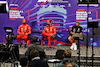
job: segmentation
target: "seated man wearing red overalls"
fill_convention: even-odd
[[[51,21],[49,20],[47,20],[47,26],[45,26],[43,31],[42,34],[44,38],[45,36],[48,40],[48,47],[52,46],[51,45],[51,40],[53,37],[54,41],[54,46],[56,46],[57,40],[55,36],[56,34],[56,28],[55,27],[51,25]],[[41,46],[43,46],[42,44]]]
[[[31,27],[27,24],[26,23],[26,19],[23,19],[22,22],[23,24],[18,27],[17,34],[18,32],[17,39],[18,43],[20,43],[20,46],[22,44],[20,40],[20,39],[24,39],[25,43],[26,43],[27,43],[28,46],[30,42],[30,40],[28,38],[31,33]],[[26,48],[26,44],[25,44],[25,45]]]

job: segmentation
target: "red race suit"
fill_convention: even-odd
[[[24,24],[20,25],[17,31],[17,33],[20,35],[17,35],[17,39],[18,43],[21,43],[20,39],[24,39],[25,43],[27,43],[29,33],[30,35],[31,33],[31,27],[27,24]],[[24,33],[28,33],[28,35],[27,35]],[[23,32],[24,34],[22,34]]]
[[[43,37],[47,37],[48,41],[48,46],[51,46],[51,37],[52,39],[51,34],[55,35],[56,33],[56,28],[52,26],[47,26],[49,27],[45,26],[43,32],[42,33]],[[55,38],[54,43],[55,43],[54,46],[56,45],[57,40]]]

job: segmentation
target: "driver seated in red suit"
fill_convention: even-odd
[[[47,20],[47,26],[45,26],[43,32],[42,33],[43,37],[46,37],[48,41],[48,45],[50,48],[51,45],[51,41],[53,37],[54,40],[54,46],[56,46],[57,40],[55,34],[56,36],[56,28],[55,27],[51,25],[51,21],[49,20]],[[43,39],[41,45],[42,47],[43,45]]]
[[[31,34],[31,27],[27,24],[26,23],[26,19],[23,19],[22,22],[23,24],[18,27],[17,34],[18,32],[17,39],[18,43],[20,43],[20,47],[22,43],[21,43],[20,39],[24,39],[25,43],[28,43],[27,44],[28,46],[30,42],[29,38],[29,34]],[[25,45],[26,48],[26,44]]]

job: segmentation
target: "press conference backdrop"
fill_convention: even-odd
[[[13,33],[17,35],[17,30],[19,25],[22,24],[22,19],[25,18],[27,19],[27,23],[31,26],[32,30],[32,33],[30,37],[37,36],[41,41],[42,37],[42,34],[41,34],[44,27],[45,25],[46,27],[46,22],[48,19],[52,19],[52,24],[55,28],[56,26],[57,33],[56,38],[57,36],[57,45],[70,45],[70,42],[68,40],[69,29],[74,25],[76,21],[80,21],[80,26],[82,26],[83,30],[83,34],[85,35],[84,39],[85,40],[80,42],[81,45],[86,45],[87,31],[87,7],[78,6],[78,4],[77,6],[78,0],[77,1],[71,0],[0,0],[2,1],[6,1],[8,2],[9,12],[9,13],[5,14],[7,13],[0,13],[0,43],[6,42],[6,38],[5,37],[7,33],[5,33],[4,28],[5,27],[12,27],[14,29],[13,32]],[[99,23],[98,22],[99,27],[96,29],[94,29],[95,33],[94,40],[94,46],[100,46],[100,6],[95,7],[91,6],[90,8],[89,6],[89,21],[98,21]],[[93,38],[92,37],[92,30],[90,27],[88,31],[89,37],[88,35],[89,42],[88,40],[89,46],[91,46]],[[15,39],[13,43],[19,43]],[[47,42],[44,42],[44,44],[47,44]]]

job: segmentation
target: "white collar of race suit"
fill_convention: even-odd
[[[36,57],[31,59],[33,60],[31,61],[38,59],[40,59],[40,57]]]

